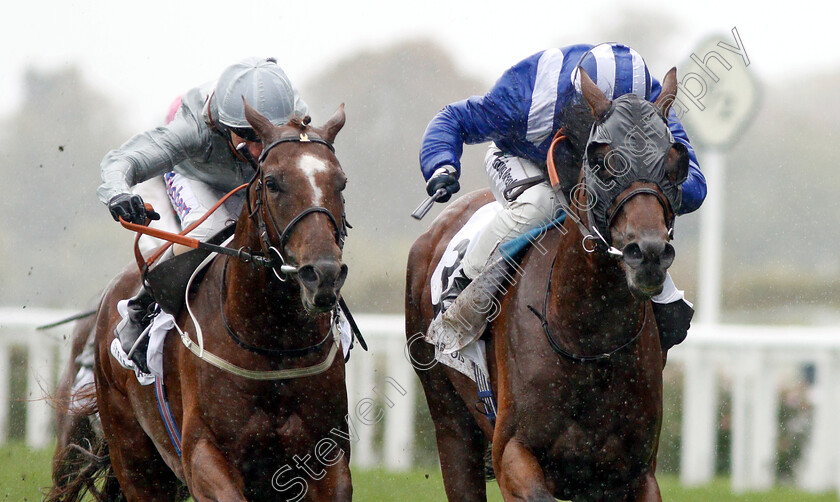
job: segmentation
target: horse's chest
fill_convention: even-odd
[[[659,420],[655,409],[644,402],[607,394],[599,397],[595,391],[586,396],[567,395],[567,400],[553,407],[553,419],[548,424],[542,423],[540,428],[535,425],[528,427],[528,431],[543,430],[546,434],[533,442],[544,445],[542,449],[547,478],[554,479],[558,486],[568,486],[570,482],[585,484],[592,479],[606,480],[614,475],[626,476],[630,472],[641,472],[652,460],[656,445]],[[614,482],[623,482],[616,478]]]
[[[289,444],[304,440],[309,436],[311,431],[306,425],[302,411],[294,407],[276,409],[257,406],[252,406],[235,411],[238,419],[231,429],[240,443],[248,444],[250,448],[259,448],[261,444],[271,445],[282,444]]]
[[[642,382],[635,376],[612,372],[607,368],[600,369],[591,365],[535,385],[542,391],[526,393],[519,388],[517,407],[518,422],[522,425],[519,432],[536,451],[541,451],[556,472],[589,472],[595,465],[600,470],[608,467],[625,469],[629,465],[640,465],[648,462],[655,447],[661,408],[656,405],[658,392],[651,392],[648,387],[656,387],[656,382]]]
[[[215,405],[202,408],[205,423],[223,448],[232,457],[247,463],[258,457],[278,460],[288,458],[307,451],[334,428],[341,429],[343,424],[341,420],[346,412],[346,403],[340,402],[334,404],[325,398],[322,393],[302,388],[294,383],[254,383],[237,381],[227,385],[223,381],[207,391],[214,399],[207,400]]]
[[[299,413],[279,414],[269,413],[255,408],[248,417],[240,421],[238,428],[226,431],[230,435],[225,449],[229,457],[246,478],[263,475],[268,472],[273,472],[282,465],[284,459],[290,459],[295,455],[305,453],[312,441],[312,431],[307,427],[305,418]]]

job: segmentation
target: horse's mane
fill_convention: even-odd
[[[570,160],[574,166],[580,166],[581,164],[592,125],[594,122],[594,118],[588,105],[577,98],[561,109],[561,121],[564,133],[569,146]]]
[[[564,147],[558,147],[553,150],[554,160],[560,180],[560,185],[567,196],[570,189],[577,183],[592,125],[595,121],[589,106],[579,98],[575,98],[560,111],[560,122],[566,139]]]

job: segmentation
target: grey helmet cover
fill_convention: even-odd
[[[589,225],[595,227],[601,235],[610,241],[609,224],[611,217],[608,212],[616,198],[634,182],[644,181],[656,184],[665,196],[672,212],[681,206],[681,180],[671,181],[666,170],[666,157],[671,147],[675,145],[675,141],[665,119],[655,105],[634,94],[626,94],[614,100],[611,109],[602,120],[593,124],[583,161],[584,171],[584,181],[588,195]],[[591,166],[589,156],[592,144],[608,144],[612,148],[603,165]],[[674,222],[667,222],[669,228]]]
[[[308,106],[300,97],[297,89],[274,58],[250,57],[230,66],[224,70],[217,81],[214,93],[210,99],[215,103],[208,103],[211,109],[216,108],[219,123],[229,128],[251,128],[245,117],[243,101],[243,96],[251,106],[277,126],[285,124],[294,116],[304,116],[308,114]]]

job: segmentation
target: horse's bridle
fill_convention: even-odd
[[[265,174],[262,167],[270,151],[279,145],[285,143],[318,143],[326,146],[331,152],[335,151],[334,146],[329,142],[321,138],[308,136],[304,131],[298,135],[282,137],[267,145],[260,155],[258,161],[254,160],[246,148],[236,148],[251,164],[255,171],[254,175],[248,184],[249,190],[246,198],[249,216],[257,225],[261,241],[262,252],[267,259],[263,264],[270,267],[279,280],[286,281],[289,275],[295,274],[298,270],[297,266],[290,265],[285,255],[285,246],[295,226],[308,216],[317,213],[325,214],[333,225],[336,244],[342,249],[347,232],[347,225],[344,216],[340,225],[330,211],[322,206],[312,206],[303,210],[297,215],[280,231],[279,226],[267,203],[263,188],[265,184],[264,179]],[[272,245],[268,231],[268,226],[262,212],[263,206],[267,215],[267,219],[275,233],[279,237],[277,246]],[[250,188],[254,184],[255,200],[252,205],[250,193]]]
[[[556,253],[549,269],[543,304],[542,313],[531,305],[527,305],[528,309],[540,320],[544,333],[552,349],[558,354],[568,359],[578,362],[598,362],[609,361],[613,356],[634,344],[641,336],[647,321],[647,307],[643,307],[643,317],[639,328],[635,334],[613,349],[597,354],[579,354],[563,348],[552,334],[548,320],[548,308],[552,282],[551,277],[559,253]],[[628,190],[619,197],[613,204],[608,214],[608,227],[612,226],[613,219],[619,214],[621,207],[636,195],[647,194],[654,195],[657,199],[665,212],[669,236],[672,237],[673,229],[674,213],[667,198],[659,191],[651,187],[643,186]],[[600,251],[617,258],[623,257],[623,252],[610,244],[600,233],[595,225],[584,225],[576,214],[571,216],[584,236],[582,243],[584,250],[589,253]],[[571,210],[561,190],[557,194],[566,203],[564,209],[569,216]],[[587,240],[594,243],[590,249],[586,246]],[[588,230],[590,226],[595,234]]]
[[[585,251],[589,253],[597,251],[605,253],[616,258],[623,258],[623,252],[612,245],[610,237],[602,234],[594,217],[592,202],[587,200],[585,212],[587,221],[583,222],[581,216],[571,211],[572,205],[562,189],[555,189],[556,194],[562,208],[572,219],[577,225],[583,237],[582,244]],[[619,214],[622,207],[631,199],[637,195],[644,194],[654,195],[664,210],[669,239],[673,237],[673,230],[675,218],[675,211],[671,202],[664,192],[661,184],[645,174],[631,181],[634,182],[645,182],[656,186],[656,188],[646,186],[631,188],[629,181],[624,192],[614,195],[610,203],[610,207],[606,208],[606,227],[603,232],[608,232],[615,217]],[[553,156],[555,144],[566,138],[561,128],[552,142],[548,152],[546,161],[549,168],[549,174],[556,173]],[[587,185],[587,175],[585,170],[580,183],[576,188],[581,187],[584,191],[588,199],[594,196],[597,201],[597,191]],[[586,148],[592,143],[597,125],[597,121],[592,127]],[[588,169],[585,156],[583,162],[583,170]],[[552,180],[553,185],[559,184],[559,181]]]
[[[611,245],[607,239],[600,233],[595,225],[587,225],[582,222],[580,217],[576,213],[572,211],[572,206],[562,190],[557,190],[556,195],[560,201],[560,205],[563,210],[574,221],[583,237],[581,244],[584,250],[588,253],[592,253],[596,251],[603,252],[615,258],[623,258],[623,251]],[[587,242],[592,242],[591,247],[587,247]],[[627,196],[624,200],[627,201],[631,197]],[[553,155],[550,151],[548,155]]]
[[[261,238],[262,256],[242,248],[237,251],[229,250],[223,253],[260,266],[270,267],[280,281],[285,281],[287,275],[297,273],[297,267],[287,264],[283,252],[285,245],[295,226],[307,216],[316,213],[325,213],[333,224],[336,243],[342,248],[347,226],[343,213],[341,226],[329,210],[321,206],[313,206],[304,210],[292,219],[281,232],[261,190],[265,184],[262,166],[269,151],[281,143],[292,142],[311,142],[323,144],[334,152],[332,144],[320,138],[310,138],[302,131],[299,136],[282,137],[268,145],[261,154],[258,163],[252,156],[243,142],[236,150],[251,164],[255,172],[248,184],[246,199],[249,217],[257,224]],[[273,370],[251,370],[237,366],[216,355],[204,350],[200,324],[190,309],[188,299],[186,305],[195,326],[198,343],[193,343],[188,334],[176,326],[186,347],[199,358],[220,369],[239,376],[255,380],[283,380],[316,375],[325,371],[331,366],[340,345],[336,321],[332,322],[330,329],[320,341],[311,346],[293,349],[275,349],[253,346],[242,340],[231,328],[224,314],[224,274],[228,265],[226,260],[220,287],[220,309],[222,322],[229,336],[244,349],[263,355],[297,357],[320,351],[330,340],[334,342],[324,360],[317,364],[308,367]],[[343,300],[339,298],[339,304],[364,349],[367,348]],[[268,232],[268,226],[262,212],[262,205],[266,208],[267,218],[279,239],[278,247],[272,246]],[[256,197],[252,204],[250,188],[253,184]],[[220,245],[216,252],[228,249]],[[201,265],[209,263],[210,256]],[[196,273],[190,279],[189,288]],[[337,320],[338,306],[334,314]]]

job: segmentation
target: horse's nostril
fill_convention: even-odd
[[[622,249],[624,262],[633,269],[644,265],[661,266],[668,268],[673,262],[675,255],[675,251],[672,245],[666,242],[658,240],[642,240],[629,243]]]
[[[348,274],[348,267],[346,264],[342,264],[340,270],[338,277],[336,281],[336,285],[339,289],[343,284],[346,279]]]
[[[640,245],[640,249],[645,260],[655,263],[659,261],[662,257],[667,243],[662,240],[644,239]]]
[[[643,262],[644,256],[641,248],[638,243],[634,242],[628,244],[622,249],[623,255],[623,259],[626,264],[632,268],[638,267]]]
[[[661,262],[666,268],[670,266],[673,262],[675,258],[675,251],[674,247],[670,244],[666,243],[660,257]]]
[[[314,266],[310,265],[306,265],[299,268],[298,273],[300,280],[307,284],[317,284],[319,279],[318,274]]]
[[[298,269],[298,277],[304,286],[313,290],[324,288],[337,289],[343,284],[347,274],[347,266],[336,262],[325,260],[302,266]]]

